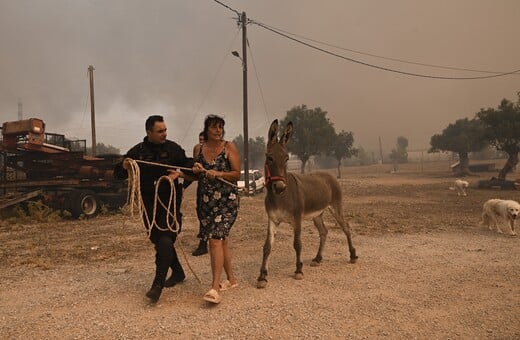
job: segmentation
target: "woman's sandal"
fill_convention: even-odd
[[[212,289],[208,291],[203,297],[204,300],[212,303],[217,304],[221,302],[221,297],[219,293],[214,289]]]
[[[220,291],[225,291],[234,288],[238,286],[238,282],[237,282],[233,284],[228,280],[224,280],[219,286],[220,286]]]

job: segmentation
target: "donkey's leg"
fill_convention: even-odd
[[[355,263],[358,258],[355,248],[353,247],[349,223],[345,221],[342,208],[341,201],[332,206],[332,213],[334,217],[341,227],[347,238],[349,252],[350,254],[350,262]]]
[[[294,237],[293,244],[296,254],[296,263],[295,280],[299,280],[303,279],[303,274],[302,270],[303,264],[301,260],[301,251],[302,247],[301,236],[301,219],[300,217],[295,219],[293,228],[294,230]]]
[[[257,280],[257,288],[265,288],[267,284],[267,278],[268,260],[274,241],[275,230],[278,224],[269,219],[268,224],[266,239],[263,248],[263,258],[259,276]]]
[[[317,266],[321,263],[322,259],[322,255],[326,241],[328,231],[323,221],[323,213],[318,216],[314,218],[313,219],[314,224],[318,230],[320,238],[320,242],[318,250],[316,257],[312,260],[311,265],[312,266]]]

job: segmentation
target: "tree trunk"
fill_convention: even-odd
[[[468,153],[466,152],[459,152],[459,171],[458,175],[461,176],[467,175],[470,173],[469,170],[469,162]]]
[[[506,179],[506,175],[513,170],[518,163],[519,161],[518,152],[514,152],[512,153],[508,153],[508,159],[506,163],[499,173],[498,176],[499,179],[504,180]]]
[[[342,159],[338,160],[337,171],[338,169],[338,175],[337,177],[338,179],[341,178],[341,168],[340,170],[341,166],[341,160]]]
[[[305,172],[305,164],[306,166],[308,159],[309,161],[309,157],[303,157],[301,158],[300,158],[302,162],[302,168],[301,166],[300,171],[303,175]]]

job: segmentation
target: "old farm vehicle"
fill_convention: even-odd
[[[92,157],[86,155],[86,140],[79,140],[73,141],[66,139],[64,135],[45,132],[45,124],[40,118],[29,119],[2,123],[2,137],[0,144],[0,209],[28,200],[40,199],[43,203],[52,208],[69,211],[73,217],[83,216],[88,217],[96,215],[104,203],[109,207],[118,207],[125,203],[126,196],[126,184],[113,178],[113,164],[121,159],[120,155],[111,155]]]

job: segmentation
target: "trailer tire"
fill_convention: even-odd
[[[100,208],[100,202],[97,196],[93,191],[89,190],[75,190],[69,195],[70,199],[70,210],[71,214],[74,218],[78,218],[81,216],[88,218],[96,216],[99,212]]]

